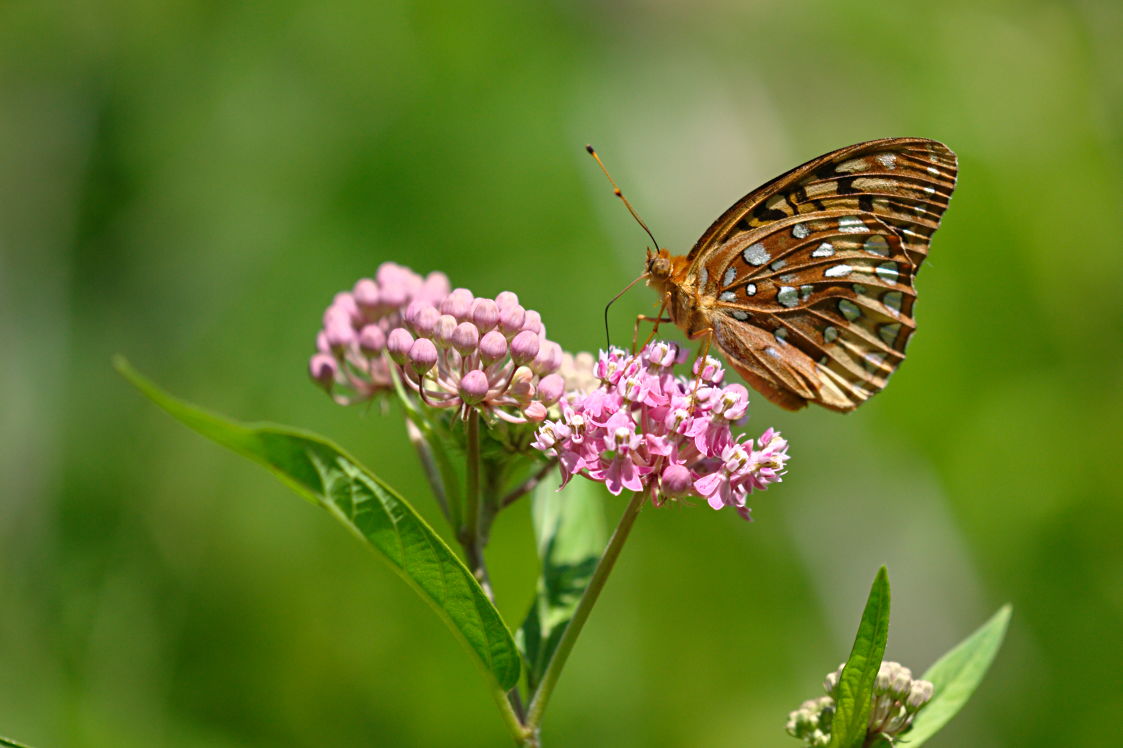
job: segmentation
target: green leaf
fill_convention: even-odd
[[[0,736],[0,746],[9,746],[12,748],[31,748],[27,745],[6,737]]]
[[[515,687],[520,671],[519,655],[506,625],[469,570],[408,502],[330,441],[313,434],[268,424],[241,424],[205,411],[165,393],[134,370],[123,358],[113,361],[117,370],[156,404],[189,427],[255,462],[262,464],[301,495],[324,508],[368,545],[426,600],[504,690]]]
[[[917,715],[911,728],[903,736],[911,748],[920,745],[944,726],[965,704],[975,690],[991,664],[1003,640],[1011,614],[1011,605],[1005,605],[992,618],[961,643],[941,657],[921,678],[932,682],[934,689],[933,698]]]
[[[851,748],[862,745],[865,739],[871,706],[871,695],[884,653],[888,635],[890,604],[890,591],[886,567],[879,569],[874,581],[861,619],[853,646],[840,679],[836,701],[837,707],[832,726],[831,748]]]
[[[537,486],[532,498],[533,520],[541,567],[535,599],[517,637],[527,663],[529,688],[533,691],[546,668],[587,586],[606,543],[607,535],[603,517],[604,497],[599,484],[583,479],[574,480],[559,493],[552,475]]]

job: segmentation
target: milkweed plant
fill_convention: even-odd
[[[456,287],[439,271],[423,277],[403,266],[387,263],[334,298],[324,313],[308,365],[311,380],[341,406],[389,400],[404,417],[404,429],[447,526],[443,532],[431,526],[406,499],[329,439],[297,429],[233,422],[164,393],[119,358],[116,368],[151,400],[191,428],[266,467],[309,501],[322,507],[385,560],[438,613],[482,669],[499,710],[517,746],[541,746],[541,724],[555,686],[637,518],[645,508],[684,502],[751,520],[751,500],[781,481],[789,466],[789,443],[774,429],[746,432],[750,392],[741,384],[728,381],[719,359],[694,356],[674,343],[656,340],[635,351],[613,348],[597,353],[568,353],[550,339],[540,314],[523,306],[512,291],[488,299]],[[922,744],[963,706],[998,650],[1010,612],[1006,607],[917,679],[901,664],[882,661],[888,632],[889,586],[884,567],[876,576],[849,658],[825,679],[823,695],[805,701],[787,717],[786,732],[806,745],[844,748]],[[535,595],[519,628],[512,628],[499,613],[485,555],[498,513],[529,505],[540,559]],[[607,540],[601,522],[605,493],[587,489],[600,483],[625,506]],[[783,715],[777,715],[776,732],[786,729]]]

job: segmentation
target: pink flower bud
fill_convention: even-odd
[[[427,337],[432,335],[441,316],[437,308],[430,304],[423,302],[419,302],[417,307],[410,306],[407,311],[406,321],[418,335]]]
[[[495,328],[499,320],[499,308],[494,300],[479,298],[473,302],[471,313],[471,319],[480,331],[485,333]]]
[[[408,357],[410,365],[417,374],[421,375],[427,372],[434,367],[438,359],[438,352],[433,342],[426,338],[420,338],[415,341],[409,350]]]
[[[528,331],[522,331],[515,336],[511,343],[510,351],[512,360],[519,366],[526,364],[533,360],[538,354],[540,347],[540,341],[536,333]]]
[[[327,343],[333,349],[347,346],[355,341],[355,331],[345,312],[337,309],[335,313],[331,314],[325,325],[324,332]]]
[[[448,277],[445,274],[435,270],[428,275],[417,293],[417,297],[430,302],[434,303],[438,302],[450,294],[450,285]]]
[[[672,463],[663,471],[660,482],[661,494],[668,498],[680,498],[689,494],[693,493],[694,478],[690,470],[681,464]]]
[[[540,345],[540,349],[531,366],[534,371],[541,376],[555,372],[560,368],[562,361],[564,355],[560,345],[552,341],[543,341]]]
[[[383,308],[391,310],[398,309],[404,306],[409,298],[409,293],[405,286],[399,283],[390,284],[384,283],[380,283],[380,301]]]
[[[359,335],[358,342],[361,349],[369,355],[375,355],[381,352],[384,348],[386,344],[386,335],[380,327],[374,324],[368,324],[362,328]]]
[[[479,343],[479,350],[481,359],[485,366],[489,366],[507,355],[508,349],[506,338],[499,331],[492,330],[484,335]]]
[[[475,350],[479,342],[479,331],[471,322],[461,322],[454,330],[451,337],[451,341],[454,348],[462,355],[466,355]]]
[[[337,309],[345,312],[349,320],[357,322],[360,318],[359,310],[353,295],[347,292],[339,292],[334,297],[330,309]]]
[[[514,372],[508,385],[506,393],[524,407],[535,397],[536,391],[533,381],[534,377],[533,373],[526,367],[519,367]]]
[[[548,413],[547,407],[541,402],[537,401],[533,401],[523,409],[524,415],[529,422],[541,422],[547,417]]]
[[[359,309],[367,320],[375,319],[381,299],[381,295],[378,285],[373,279],[364,278],[356,282],[353,291],[353,297]]]
[[[453,332],[458,324],[455,317],[447,314],[442,314],[438,319],[432,335],[439,342],[448,345],[451,341]]]
[[[526,310],[522,327],[522,329],[537,333],[541,333],[543,329],[541,321],[541,314],[534,310]]]
[[[325,390],[329,391],[334,383],[335,376],[338,371],[338,365],[335,359],[328,354],[322,353],[317,353],[312,356],[309,362],[309,371],[311,378]]]
[[[486,396],[489,390],[489,382],[487,377],[482,370],[471,370],[462,377],[459,384],[458,391],[462,401],[470,405],[475,405],[482,401]]]
[[[549,374],[540,380],[538,388],[538,394],[542,401],[546,405],[552,405],[558,401],[564,393],[565,389],[565,380],[560,374]]]
[[[497,295],[495,300],[500,310],[509,307],[519,305],[518,297],[514,292],[508,291],[504,291]]]
[[[442,314],[447,314],[452,316],[459,321],[467,319],[470,313],[471,308],[474,298],[469,290],[462,288],[458,288],[453,291],[440,303],[439,308]]]
[[[413,336],[404,328],[395,328],[388,335],[386,347],[391,359],[400,365],[404,365],[408,357],[409,352],[414,342]]]
[[[521,330],[525,317],[525,310],[521,306],[514,304],[506,307],[500,306],[499,325],[499,329],[505,334],[509,336],[513,335]]]

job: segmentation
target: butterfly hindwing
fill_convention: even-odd
[[[899,237],[875,216],[827,212],[806,220],[802,216],[784,219],[752,231],[739,233],[707,255],[705,276],[711,281],[699,291],[712,298],[714,331],[727,317],[738,331],[751,327],[765,332],[774,350],[756,346],[774,359],[798,358],[806,359],[820,385],[813,387],[810,396],[801,388],[794,393],[838,410],[850,410],[882,388],[904,356],[904,348],[915,326],[910,315],[913,301],[912,266]],[[732,337],[728,329],[716,341],[728,354]],[[772,371],[776,366],[766,358],[758,368]]]

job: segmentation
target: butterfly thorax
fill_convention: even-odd
[[[656,253],[649,252],[647,262],[647,283],[660,294],[664,311],[668,313],[674,323],[680,327],[692,338],[709,329],[702,307],[706,306],[706,299],[690,290],[699,286],[695,283],[690,283],[688,277],[690,264],[686,256],[672,256],[667,249],[661,249]]]

